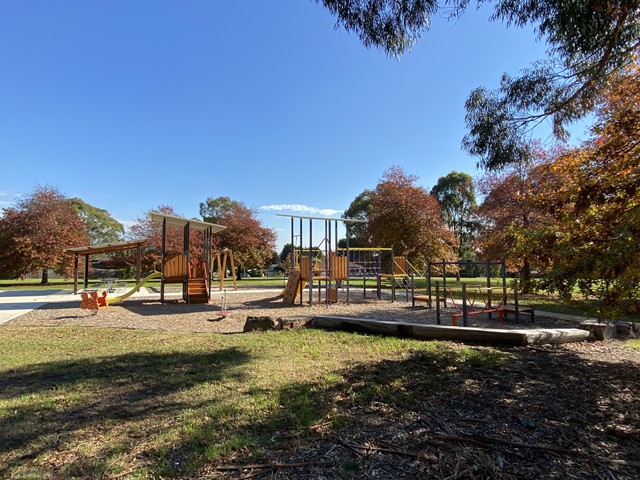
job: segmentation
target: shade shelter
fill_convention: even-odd
[[[83,254],[85,258],[84,267],[84,288],[88,288],[88,279],[89,257],[92,255],[110,253],[120,251],[136,250],[136,282],[140,282],[141,262],[141,248],[147,241],[147,239],[136,239],[127,241],[76,247],[65,249],[65,252],[74,254],[74,294],[76,294],[78,289],[78,278],[79,256]]]
[[[183,283],[183,299],[189,303],[207,302],[210,297],[213,252],[212,247],[212,236],[226,229],[226,226],[205,222],[157,212],[149,212],[149,221],[162,224],[161,302],[164,303],[165,289],[165,283]],[[183,227],[183,254],[168,259],[166,248],[167,226]],[[204,248],[203,255],[203,264],[199,262],[194,265],[191,261],[190,246],[190,230],[202,231]]]

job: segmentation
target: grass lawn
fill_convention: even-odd
[[[176,477],[190,478],[209,471],[205,478],[221,478],[222,472],[211,475],[210,466],[275,462],[282,452],[299,452],[313,440],[335,445],[332,435],[347,428],[352,440],[363,430],[366,436],[379,436],[398,425],[394,438],[399,442],[410,427],[415,432],[405,440],[409,449],[429,449],[442,455],[458,455],[469,450],[451,445],[434,449],[428,442],[417,446],[426,417],[446,428],[445,423],[477,418],[472,425],[483,427],[486,417],[505,424],[496,428],[534,435],[534,442],[549,442],[535,437],[545,424],[563,429],[551,435],[590,434],[624,418],[618,410],[605,417],[577,421],[570,415],[585,415],[571,405],[578,398],[591,402],[602,401],[594,388],[603,377],[606,394],[613,397],[634,388],[635,366],[618,366],[616,379],[612,382],[610,366],[582,362],[570,353],[559,353],[560,364],[552,356],[525,349],[507,350],[314,330],[299,330],[258,334],[213,335],[113,329],[56,327],[1,327],[0,333],[0,478],[26,479],[63,478],[139,479]],[[360,466],[356,460],[334,462],[331,478],[353,478]],[[578,381],[580,390],[560,397],[552,379],[566,375],[565,387]],[[517,420],[522,413],[533,416],[541,428],[530,431]],[[406,458],[405,468],[434,465],[435,460]],[[315,451],[312,458],[323,460],[326,452]],[[530,377],[517,373],[531,368]],[[392,444],[389,451],[403,452]],[[635,340],[627,345],[640,349]],[[471,455],[470,466],[479,459]],[[556,370],[566,364],[566,373]],[[577,367],[587,370],[574,375]],[[451,464],[449,474],[459,468]],[[246,478],[239,472],[232,478]],[[585,442],[594,446],[591,436]]]
[[[141,478],[186,475],[208,463],[229,460],[238,455],[260,462],[265,448],[272,444],[275,432],[295,434],[320,423],[337,424],[347,420],[336,407],[337,398],[344,395],[370,400],[374,396],[382,401],[409,406],[421,390],[432,392],[449,373],[448,367],[505,362],[507,354],[464,347],[454,351],[437,342],[424,342],[309,330],[247,335],[203,335],[88,328],[4,328],[0,329],[0,459],[0,478]],[[416,369],[410,365],[372,383],[356,384],[345,376],[345,372],[387,361],[402,361],[419,355],[431,367]]]

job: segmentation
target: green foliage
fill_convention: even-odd
[[[107,210],[101,209],[93,206],[85,202],[79,198],[72,198],[68,200],[74,207],[80,217],[85,223],[87,227],[87,233],[91,244],[100,244],[111,243],[121,241],[124,234],[124,229],[123,225],[111,216]]]
[[[469,174],[454,171],[444,177],[440,177],[436,185],[432,188],[431,194],[439,201],[444,222],[455,234],[459,242],[458,255],[460,259],[470,260],[474,258],[474,247],[473,243],[479,229],[479,223],[476,217],[477,206],[474,183],[472,178]]]
[[[324,6],[337,17],[337,23],[348,31],[356,32],[366,47],[377,47],[383,49],[387,54],[398,57],[413,46],[419,37],[421,31],[429,27],[429,16],[437,11],[437,2],[433,0],[408,0],[401,2],[386,0],[322,0]],[[316,0],[318,4],[321,0]]]
[[[366,189],[356,196],[342,216],[342,218],[347,219],[363,220],[366,222],[368,219],[368,213],[371,200],[372,190]],[[345,223],[347,234],[349,238],[349,243],[351,247],[364,247],[371,246],[371,242],[367,230],[366,223]],[[346,247],[346,240],[340,245],[342,248]]]
[[[597,314],[601,317],[611,317],[626,309],[637,310],[640,290],[640,245],[637,240],[640,236],[640,115],[637,107],[640,102],[640,68],[636,67],[611,84],[601,102],[592,138],[580,147],[556,152],[551,161],[537,167],[537,175],[545,180],[532,198],[545,215],[545,222],[536,224],[520,241],[522,251],[527,251],[548,274],[543,286],[568,298],[576,286],[586,298],[597,298],[600,302]]]

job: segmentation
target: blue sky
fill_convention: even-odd
[[[274,214],[339,215],[364,188],[374,188],[386,168],[399,164],[428,190],[443,176],[454,170],[477,175],[475,160],[459,149],[464,133],[464,100],[475,86],[496,87],[502,72],[516,73],[544,55],[545,48],[530,32],[487,21],[491,11],[470,9],[457,23],[438,18],[412,51],[397,61],[376,50],[365,50],[355,35],[335,28],[335,18],[311,0],[224,0],[0,1],[0,207],[6,207],[39,184],[53,186],[69,197],[79,197],[127,225],[159,205],[171,205],[184,217],[198,217],[199,203],[210,197],[227,196],[257,210],[263,223],[279,232],[278,249],[289,239],[289,222]]]

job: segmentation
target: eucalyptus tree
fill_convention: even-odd
[[[550,121],[556,137],[567,137],[567,125],[591,112],[596,100],[608,83],[634,61],[640,45],[640,0],[478,0],[475,5],[492,4],[494,8],[491,20],[505,23],[509,27],[534,26],[536,36],[548,46],[547,57],[522,70],[518,77],[502,74],[499,88],[492,91],[480,86],[471,92],[466,102],[468,133],[462,141],[463,148],[479,158],[478,165],[489,170],[498,170],[509,164],[521,163],[531,156],[528,142],[523,142],[530,130],[541,122]],[[431,18],[439,12],[457,19],[470,5],[470,0],[452,0],[442,3],[432,0],[317,0],[336,17],[338,26],[357,34],[365,47],[375,47],[396,58],[407,52],[429,27]]]
[[[439,178],[436,185],[432,188],[431,193],[440,204],[443,220],[459,240],[458,255],[459,259],[472,259],[473,253],[473,241],[479,229],[477,217],[477,205],[474,182],[472,177],[467,173],[452,171],[448,175]]]

